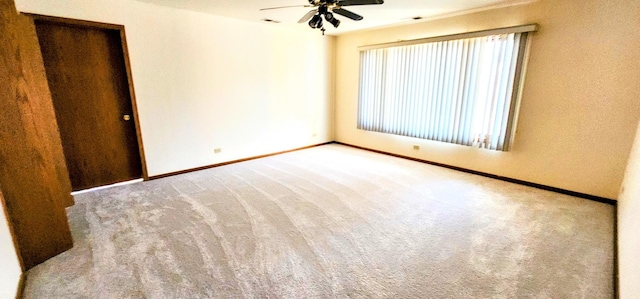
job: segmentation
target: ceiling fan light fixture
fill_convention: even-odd
[[[317,14],[312,17],[312,18],[308,23],[310,27],[314,29],[319,28],[321,28],[323,24],[320,14]]]
[[[327,12],[326,14],[325,12],[325,20],[331,24],[336,28],[339,26],[340,22],[340,20],[336,19],[331,12]]]

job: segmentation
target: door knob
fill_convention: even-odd
[[[129,121],[131,119],[130,115],[126,114],[123,116],[123,118],[125,121]]]

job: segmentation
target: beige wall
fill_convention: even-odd
[[[336,125],[336,140],[343,142],[409,156],[608,198],[617,198],[636,125],[640,116],[640,90],[637,86],[640,78],[640,20],[640,1],[608,0],[541,0],[534,3],[408,25],[342,35],[337,38]],[[358,46],[518,25],[538,22],[540,29],[533,37],[515,143],[511,152],[494,152],[475,148],[357,130],[356,125],[358,93]],[[418,152],[411,149],[414,144],[422,146]]]
[[[618,235],[620,286],[620,298],[625,299],[640,298],[640,189],[640,125],[639,125],[627,168],[625,178],[620,193],[618,205]]]
[[[333,140],[332,82],[329,76],[333,59],[333,37],[323,36],[312,30],[294,30],[263,23],[242,21],[184,10],[165,7],[129,0],[15,0],[19,11],[125,25],[149,175],[155,175],[290,149]],[[222,148],[221,154],[214,154],[214,148]]]
[[[17,292],[22,271],[14,245],[13,239],[10,231],[2,196],[1,191],[0,192],[0,298],[15,298]]]

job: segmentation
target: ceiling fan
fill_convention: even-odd
[[[323,24],[322,15],[324,19],[336,28],[340,25],[340,21],[334,17],[333,13],[335,13],[356,21],[363,20],[362,16],[342,8],[345,6],[368,5],[376,5],[383,4],[385,0],[308,0],[309,4],[303,5],[284,6],[267,8],[260,9],[260,11],[296,7],[316,7],[303,16],[297,23],[303,23],[308,21],[309,26],[314,29],[321,29],[323,36],[325,29]]]

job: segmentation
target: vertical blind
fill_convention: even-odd
[[[513,129],[514,116],[527,32],[512,33],[430,42],[410,45],[364,50],[360,52],[360,74],[358,124],[358,129],[394,134],[503,151],[508,150]]]

